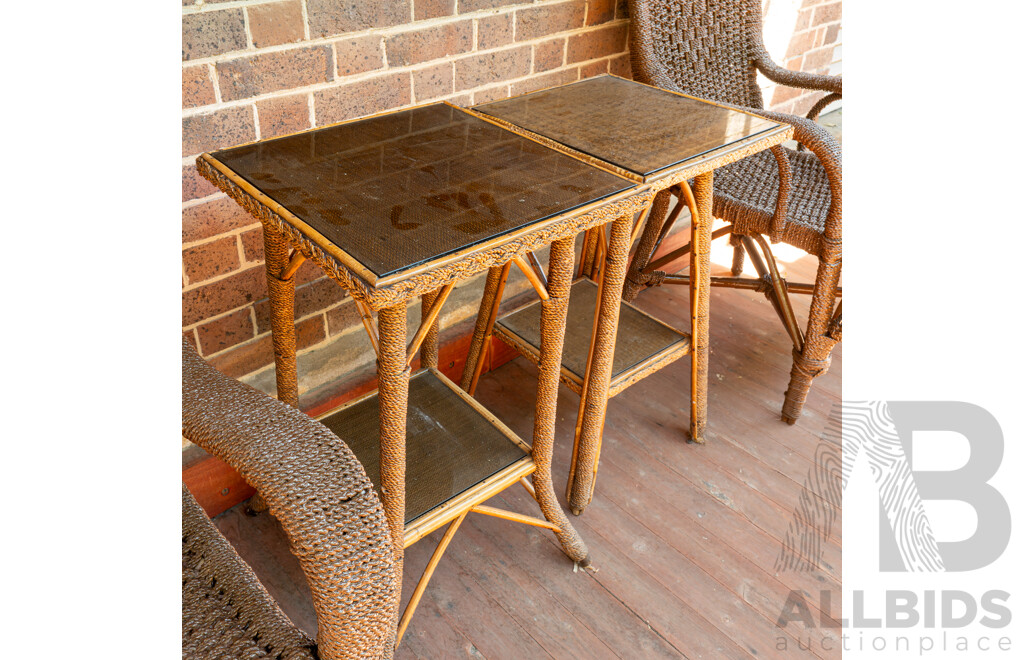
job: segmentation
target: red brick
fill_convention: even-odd
[[[237,240],[233,235],[225,238],[216,240],[183,250],[182,254],[183,270],[191,285],[238,269],[240,266],[238,253]]]
[[[616,10],[617,0],[588,0],[588,4],[586,20],[586,25],[598,25],[613,20],[616,15]]]
[[[477,55],[456,61],[455,65],[456,85],[456,90],[459,91],[524,76],[530,73],[531,51],[530,45]]]
[[[373,114],[411,103],[410,73],[400,73],[381,76],[325,90],[314,92],[314,99],[316,123],[319,126]]]
[[[798,13],[796,23],[793,30],[793,33],[797,33],[810,28],[813,14],[813,9],[801,9]]]
[[[578,73],[576,69],[567,69],[529,78],[529,79],[513,84],[511,93],[513,96],[560,85],[578,80]]]
[[[833,57],[833,47],[826,47],[809,52],[804,55],[802,71],[814,72],[823,68],[827,68],[832,61]]]
[[[617,0],[616,13],[616,17],[620,19],[629,17],[628,0]]]
[[[560,38],[550,41],[542,42],[534,45],[534,71],[538,73],[560,67],[564,64],[566,38]]]
[[[516,22],[516,40],[521,41],[533,39],[583,26],[585,7],[583,0],[571,0],[565,3],[517,10]]]
[[[446,62],[413,72],[413,85],[415,98],[417,103],[449,95],[453,92],[453,63]]]
[[[182,108],[190,108],[216,103],[214,86],[210,76],[209,67],[205,65],[190,67],[183,67],[182,72]]]
[[[414,0],[414,20],[421,20],[453,15],[455,12],[455,0]]]
[[[188,116],[182,118],[182,156],[186,157],[221,148],[233,146],[255,140],[255,131],[253,109],[248,106],[222,109],[209,113]]]
[[[182,61],[208,57],[246,48],[247,44],[244,26],[244,18],[242,9],[225,9],[227,10],[207,11],[182,16]]]
[[[834,45],[837,41],[840,27],[839,23],[828,26],[824,39],[824,45]]]
[[[208,196],[219,192],[217,188],[198,173],[197,168],[193,165],[187,165],[182,167],[182,202],[186,202]]]
[[[326,317],[328,332],[330,336],[336,336],[341,334],[348,329],[353,327],[362,325],[360,313],[356,305],[353,300],[347,299],[340,305],[327,311]]]
[[[258,222],[235,202],[229,198],[223,197],[182,210],[182,242],[186,243],[198,241],[251,225]]]
[[[474,92],[474,104],[479,104],[507,98],[510,96],[509,85],[502,85],[482,90],[478,90]]]
[[[626,50],[627,28],[626,23],[612,26],[604,27],[580,34],[571,36],[568,43],[567,60],[569,64],[603,57],[618,54]]]
[[[258,370],[274,362],[272,336],[268,333],[254,340],[236,347],[209,359],[209,363],[219,371],[233,378],[240,378]],[[299,350],[319,343],[325,339],[323,317],[317,316],[296,324],[296,342]]]
[[[255,262],[263,262],[264,258],[263,245],[263,236],[262,227],[244,232],[240,235],[244,259],[247,264]]]
[[[473,49],[473,30],[472,21],[466,20],[397,34],[387,37],[385,41],[388,63],[391,67],[411,65],[438,59],[467,52]]]
[[[583,79],[609,72],[608,71],[608,60],[600,60],[579,67],[579,78]]]
[[[477,34],[477,50],[484,50],[498,47],[512,43],[513,39],[513,12],[482,17],[478,19]]]
[[[409,0],[307,0],[306,4],[311,38],[319,38],[378,27],[386,27],[407,23],[411,15]]]
[[[267,53],[216,64],[222,98],[225,101],[242,99],[272,92],[326,82],[333,79],[333,55],[329,46],[319,46]]]
[[[346,294],[344,290],[334,281],[325,277],[321,277],[315,281],[296,287],[295,294],[295,318],[300,319],[322,311],[335,305],[343,300]],[[259,300],[255,305],[255,314],[258,334],[269,331],[271,327],[269,300]]]
[[[459,5],[458,9],[460,13],[467,13],[484,9],[490,9],[505,6],[519,4],[524,4],[529,0],[459,0]]]
[[[182,326],[187,327],[204,320],[252,303],[266,296],[266,281],[264,269],[260,266],[256,266],[219,280],[182,292]]]
[[[448,100],[451,104],[462,107],[471,107],[473,103],[472,93],[465,93],[449,98]]]
[[[380,36],[374,35],[369,35],[352,39],[335,41],[337,76],[346,76],[384,68],[383,49],[383,42]]]
[[[310,128],[310,117],[307,94],[273,98],[257,103],[257,110],[259,119],[261,139],[294,133]]]
[[[208,356],[254,338],[255,334],[249,306],[225,316],[203,324],[196,328],[201,348],[202,355]]]
[[[627,52],[627,54],[617,56],[612,58],[609,65],[609,72],[615,75],[628,79],[632,79],[632,72],[630,56]]]
[[[250,31],[254,47],[259,48],[297,42],[304,40],[304,27],[300,0],[289,0],[285,2],[281,2],[251,6],[247,8]]]
[[[189,342],[192,346],[198,350],[197,346],[197,341],[194,330],[190,330],[182,332],[183,339]]]
[[[838,21],[842,18],[842,2],[835,2],[835,3],[819,6],[814,9],[814,14],[812,24],[817,26]]]
[[[777,85],[775,88],[771,98],[771,106],[774,107],[780,104],[788,102],[806,93],[806,90],[782,85]]]
[[[817,30],[808,30],[801,33],[793,35],[787,49],[786,56],[789,57],[805,53],[809,51],[815,47],[815,42],[817,34]]]

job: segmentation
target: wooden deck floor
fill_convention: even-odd
[[[789,341],[764,296],[746,291],[714,289],[712,299],[708,442],[703,446],[686,443],[689,358],[682,359],[621,393],[610,405],[594,502],[574,523],[589,547],[596,572],[574,570],[550,533],[486,516],[469,516],[439,566],[397,655],[401,658],[481,657],[632,658],[638,657],[735,658],[840,657],[837,630],[791,623],[782,630],[775,625],[792,589],[802,594],[815,621],[819,621],[819,593],[832,593],[831,615],[838,618],[841,589],[841,529],[838,521],[829,532],[814,570],[778,570],[775,563],[801,497],[821,503],[806,486],[830,411],[841,398],[841,346],[835,351],[831,370],[814,383],[803,416],[794,427],[780,422],[779,413],[791,363]],[[246,518],[237,507],[215,519],[296,623],[314,633],[316,624],[307,589],[272,517]],[[531,436],[536,370],[521,357],[482,378],[477,397],[524,439]],[[642,293],[637,306],[678,327],[688,328],[686,288],[668,286]],[[578,398],[562,387],[555,457],[556,490],[563,490]],[[408,598],[442,531],[408,549],[403,594]],[[536,515],[536,507],[523,488],[513,488],[492,501],[495,505]],[[793,281],[812,281],[816,261],[806,256],[786,266]],[[808,297],[796,295],[797,313],[805,319]]]

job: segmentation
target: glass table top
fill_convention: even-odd
[[[448,105],[438,103],[215,152],[213,157],[328,240],[378,278],[391,276],[634,187],[634,183],[598,169]]]
[[[508,122],[643,177],[650,177],[660,171],[729,147],[753,137],[785,129],[779,124],[763,118],[613,76],[604,75],[545,90],[476,106],[474,110]]]

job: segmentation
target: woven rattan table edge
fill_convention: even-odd
[[[559,239],[568,237],[628,214],[635,214],[650,202],[656,191],[647,185],[628,189],[570,211],[527,226],[477,245],[387,278],[367,278],[359,274],[366,268],[350,266],[351,257],[342,258],[343,252],[319,233],[239,178],[228,168],[207,153],[200,156],[196,162],[199,173],[224,192],[256,219],[285,236],[292,247],[322,268],[325,274],[349,292],[352,297],[366,303],[372,310],[376,311],[433,291],[446,284],[464,279]]]

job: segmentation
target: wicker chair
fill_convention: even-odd
[[[731,242],[735,249],[731,278],[713,278],[712,284],[763,291],[779,314],[793,342],[794,361],[781,417],[791,425],[799,417],[813,378],[827,371],[832,349],[841,338],[842,322],[839,280],[841,269],[841,149],[835,139],[813,121],[825,106],[842,97],[841,77],[794,72],[781,68],[770,59],[762,40],[761,0],[630,0],[630,52],[635,80],[735,107],[792,125],[800,151],[778,147],[716,171],[713,208],[715,216],[731,223]],[[642,287],[659,284],[664,273],[648,268],[648,262],[669,230],[676,213],[665,223],[671,193],[667,190],[655,203],[625,286],[624,298],[631,301]],[[756,77],[758,71],[779,84],[828,92],[804,118],[765,111]],[[787,284],[778,274],[766,237],[774,243],[783,241],[818,257],[819,264],[814,284]],[[788,292],[812,294],[807,331],[802,333],[788,300]],[[748,281],[740,277],[745,249],[761,279]]]
[[[325,427],[299,411],[212,369],[183,341],[182,418],[183,436],[230,464],[261,493],[286,533],[311,589],[319,627],[316,643],[291,623],[249,568],[214,526],[183,484],[182,491],[182,658],[233,658],[316,659],[392,657],[395,644],[394,621],[398,591],[388,530],[381,503],[363,469],[349,448]]]

